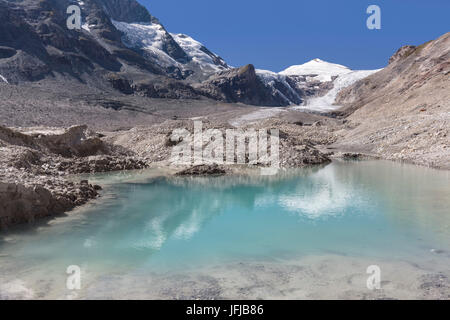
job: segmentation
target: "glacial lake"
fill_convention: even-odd
[[[448,274],[450,257],[450,173],[416,166],[382,161],[338,161],[326,166],[292,170],[280,170],[278,175],[268,176],[178,177],[159,176],[157,169],[150,169],[146,173],[138,172],[97,175],[88,179],[106,185],[102,197],[86,207],[40,225],[14,229],[0,235],[0,298],[65,298],[68,293],[66,286],[67,266],[80,266],[84,279],[83,286],[90,290],[76,297],[113,298],[148,297],[143,290],[133,295],[133,286],[139,286],[140,280],[157,275],[184,274],[216,266],[247,264],[283,264],[311,257],[327,256],[364,259],[372,264],[405,263],[424,273]],[[134,281],[122,283],[126,277],[133,277]],[[330,279],[338,279],[344,275],[330,275]],[[158,283],[160,290],[165,287],[161,279]],[[271,297],[270,287],[266,297],[260,292],[262,298]],[[365,274],[367,270],[359,268],[356,272]]]

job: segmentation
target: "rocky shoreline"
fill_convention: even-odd
[[[1,211],[0,222],[0,230],[5,229],[9,226],[22,223],[32,223],[38,219],[61,214],[85,203],[92,199],[96,198],[101,187],[96,185],[92,185],[86,180],[75,183],[59,179],[49,179],[45,176],[45,181],[35,178],[31,181],[27,183],[22,182],[0,182],[0,207]]]
[[[136,127],[130,130],[97,133],[84,126],[74,126],[66,129],[42,127],[32,128],[14,128],[0,127],[0,148],[2,152],[0,160],[0,230],[22,223],[31,223],[41,218],[61,214],[100,196],[101,186],[93,185],[86,180],[74,182],[71,175],[143,169],[154,163],[173,168],[169,161],[173,145],[170,141],[170,134],[177,128],[192,129],[193,121],[179,120],[169,120],[147,127]],[[250,125],[240,129],[278,128],[280,132],[280,166],[284,168],[291,167],[301,167],[332,162],[328,156],[315,147],[319,142],[324,144],[334,140],[328,132],[320,136],[314,133],[314,140],[303,133],[305,127],[278,120],[269,120]],[[175,166],[176,175],[220,175],[236,172],[227,166],[206,165],[202,166]],[[204,120],[204,129],[213,128],[224,131],[234,127],[226,123]]]
[[[74,174],[102,172],[123,170],[140,169],[147,167],[146,163],[108,145],[101,140],[99,135],[91,131],[85,126],[74,126],[67,129],[53,128],[41,128],[13,129],[0,127],[0,149],[2,153],[0,160],[0,230],[4,230],[10,226],[23,223],[32,223],[38,219],[61,214],[98,197],[101,186],[90,184],[88,180],[73,181],[68,176]]]

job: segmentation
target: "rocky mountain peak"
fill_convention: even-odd
[[[255,68],[251,63],[242,67],[224,71],[214,74],[206,81],[197,86],[197,89],[204,94],[204,95],[214,99],[229,102],[240,102],[253,105],[276,106],[280,106],[285,105],[285,101],[278,96],[273,94],[270,90],[257,75]]]
[[[398,49],[395,54],[391,56],[389,60],[389,64],[404,58],[410,55],[416,48],[416,46],[409,45],[405,45]]]
[[[114,20],[123,22],[132,23],[142,23],[159,22],[156,18],[152,17],[146,8],[135,0],[96,0],[103,8],[109,17]]]
[[[256,77],[255,69],[254,65],[250,64],[248,64],[242,67],[237,69],[240,76],[244,76],[249,77],[251,78]]]

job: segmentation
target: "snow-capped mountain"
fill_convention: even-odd
[[[111,20],[114,26],[123,33],[122,42],[128,47],[134,50],[140,50],[147,59],[154,61],[161,67],[173,74],[179,74],[179,78],[186,79],[197,83],[207,80],[211,75],[213,80],[201,85],[195,85],[196,88],[203,88],[210,96],[232,102],[239,102],[238,96],[220,89],[221,95],[211,88],[211,83],[219,84],[218,78],[223,82],[227,83],[226,77],[236,78],[235,72],[216,74],[231,69],[222,58],[208,50],[205,46],[188,35],[169,33],[157,19],[152,19],[151,22],[140,23],[132,22],[133,23]],[[329,111],[336,108],[333,104],[336,96],[342,89],[367,76],[376,71],[353,71],[345,66],[324,61],[320,59],[314,59],[303,64],[292,66],[279,73],[266,70],[255,70],[256,75],[264,85],[258,89],[257,96],[266,97],[264,101],[260,101],[261,105],[288,106],[300,106],[299,108],[317,111]],[[249,88],[233,89],[244,92]]]
[[[102,92],[112,90],[115,94],[136,95],[152,98],[183,99],[202,99],[207,98],[227,102],[235,102],[263,106],[297,106],[317,110],[328,110],[333,108],[334,96],[345,87],[372,72],[354,72],[347,67],[315,59],[302,65],[292,66],[279,73],[263,70],[256,70],[252,64],[239,68],[230,68],[224,60],[190,36],[171,33],[136,0],[46,0],[0,1],[0,83],[17,84],[45,80],[52,86],[56,78],[61,87],[68,87],[75,81]],[[66,23],[68,6],[75,3],[82,8],[82,30],[68,30]]]
[[[340,107],[334,105],[337,94],[343,89],[364,78],[380,70],[358,70],[354,71],[345,66],[324,61],[320,59],[314,59],[304,64],[291,66],[279,73],[275,73],[267,70],[257,70],[256,73],[266,86],[271,89],[274,95],[280,96],[285,100],[288,105],[292,105],[300,109],[324,112],[335,110]]]
[[[143,23],[131,23],[115,21],[113,19],[112,23],[119,31],[123,32],[122,42],[129,48],[142,50],[144,55],[151,59],[156,61],[163,68],[174,70],[178,69],[181,73],[183,78],[205,79],[213,73],[229,69],[228,65],[222,58],[208,50],[204,45],[187,35],[169,33],[159,22]],[[172,41],[183,51],[183,55],[179,53],[175,56],[167,50],[167,44]]]
[[[320,59],[316,58],[304,64],[291,66],[284,70],[280,72],[280,74],[290,76],[307,76],[309,80],[314,80],[322,82],[331,81],[333,77],[343,75],[351,72],[351,70],[345,66],[324,61]]]

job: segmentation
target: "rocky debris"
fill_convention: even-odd
[[[0,141],[7,144],[24,147],[42,152],[56,154],[65,157],[79,156],[80,157],[108,152],[107,147],[101,140],[99,135],[89,130],[86,125],[77,125],[67,129],[55,128],[19,128],[14,130],[6,127],[0,126]]]
[[[321,165],[331,163],[331,159],[327,156],[329,155],[324,154],[317,149],[305,145],[299,146],[294,147],[294,152],[291,152],[292,156],[288,156],[284,164],[284,167],[300,167],[310,165]]]
[[[199,165],[188,168],[183,170],[176,173],[176,175],[181,176],[200,176],[204,175],[213,176],[217,176],[226,174],[227,171],[222,167],[216,164],[212,164],[210,165]]]
[[[323,153],[314,146],[311,142],[305,141],[299,141],[294,137],[289,136],[284,139],[280,137],[280,166],[283,168],[294,168],[303,167],[311,165],[318,165],[330,163],[331,159],[327,155]]]
[[[299,126],[286,120],[269,118],[255,123],[246,124],[238,129],[243,130],[267,130],[270,135],[270,129],[278,129],[280,141],[280,166],[286,168],[328,163],[332,160],[326,155],[318,147],[336,142],[336,135],[334,131],[338,128],[334,121],[329,123],[324,121],[324,126]],[[134,128],[128,131],[120,131],[106,134],[105,141],[109,144],[119,145],[126,149],[131,150],[134,154],[150,163],[161,162],[169,166],[173,148],[183,140],[176,136],[171,135],[177,129],[184,129],[191,133],[194,133],[193,121],[179,120],[171,120],[143,128]],[[225,135],[227,129],[236,129],[223,121],[213,121],[202,119],[203,130],[212,129],[218,129]],[[264,161],[259,161],[254,165],[263,167],[271,164]],[[204,149],[208,144],[206,140],[203,144]],[[246,163],[248,163],[248,154],[246,154]]]
[[[106,146],[97,134],[89,130],[85,124],[80,126],[72,126],[60,134],[43,134],[38,132],[29,134],[36,139],[35,140],[38,145],[42,145],[46,147],[50,153],[54,153],[66,157],[73,157],[71,156],[83,157],[108,152]]]
[[[73,160],[66,160],[62,161],[56,165],[56,170],[76,174],[91,173],[106,172],[128,170],[144,169],[149,166],[143,161],[133,157],[123,157],[101,156],[92,156],[85,158],[77,158]]]
[[[82,126],[74,126],[67,129],[56,128],[34,127],[13,129],[0,126],[0,145],[3,151],[0,160],[0,164],[5,167],[10,166],[19,169],[25,169],[38,174],[58,174],[58,172],[70,173],[101,172],[121,170],[141,169],[147,166],[145,162],[134,157],[132,152],[121,147],[106,143],[101,139],[105,136],[91,131],[84,125]]]
[[[331,162],[329,155],[321,151],[322,147],[334,143],[337,138],[335,131],[340,127],[333,121],[322,120],[324,125],[322,126],[312,125],[310,126],[298,125],[298,121],[291,121],[276,119],[268,119],[250,126],[256,129],[269,128],[279,129],[280,147],[279,155],[280,157],[280,166],[283,168],[290,168],[303,167],[311,165],[327,164]]]
[[[72,174],[103,172],[123,170],[140,169],[147,167],[147,162],[129,155],[122,149],[105,143],[101,140],[102,136],[89,130],[86,126],[74,126],[67,129],[42,127],[13,129],[0,126],[0,229],[19,223],[31,222],[39,218],[55,215],[84,204],[88,201],[97,197],[101,186],[91,184],[86,180],[76,183],[67,179],[65,175]]]
[[[435,299],[435,300],[439,299],[448,300],[450,297],[450,280],[445,274],[441,273],[435,274],[427,274],[422,276],[420,280],[421,280],[420,288],[424,293],[422,298],[429,299]]]
[[[38,151],[32,149],[24,148],[23,147],[22,152],[15,153],[13,157],[10,158],[12,158],[11,165],[16,168],[19,169],[23,168],[27,169],[31,169],[35,166],[39,166],[43,165],[41,160],[42,156]]]
[[[36,176],[25,171],[21,171],[13,168],[0,169],[0,231],[12,225],[23,223],[31,223],[41,218],[48,217],[63,213],[76,207],[81,205],[98,196],[99,186],[93,186],[86,181],[82,181],[78,184],[59,177],[45,176]]]
[[[373,159],[373,157],[365,154],[360,153],[348,152],[338,152],[333,154],[333,158],[340,158],[346,160],[362,160]]]
[[[34,144],[33,138],[10,128],[4,127],[5,126],[0,126],[0,140],[3,144],[7,143],[8,144],[12,144],[20,146],[33,146]]]

